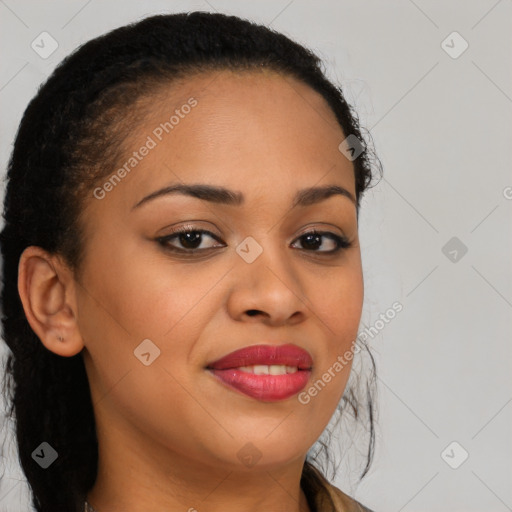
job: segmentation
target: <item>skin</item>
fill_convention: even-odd
[[[82,279],[80,283],[61,258],[33,246],[26,249],[20,259],[19,291],[30,326],[48,349],[62,356],[83,355],[90,384],[99,441],[99,473],[87,500],[100,512],[130,512],[179,510],[216,511],[309,511],[299,480],[307,452],[324,430],[345,389],[351,367],[350,362],[305,406],[295,396],[279,402],[258,401],[222,384],[205,369],[206,364],[248,345],[294,343],[310,352],[315,366],[306,390],[350,347],[357,334],[363,302],[363,281],[355,204],[346,196],[334,195],[312,206],[292,208],[292,197],[301,188],[335,184],[356,195],[353,165],[337,148],[345,136],[324,99],[305,84],[272,72],[219,72],[196,75],[154,97],[146,108],[144,121],[126,141],[127,158],[141,146],[154,129],[192,96],[199,102],[123,180],[101,200],[89,196],[83,218],[87,233]],[[131,209],[139,201],[152,192],[174,183],[207,183],[244,193],[244,205],[222,205],[179,194],[167,195]],[[154,239],[190,222],[194,229],[209,229],[221,242],[204,233],[195,251],[205,250],[200,256],[184,256],[167,250]],[[346,237],[352,245],[331,256],[325,252],[337,247],[329,237],[321,238],[316,249],[300,236],[314,228]],[[248,264],[234,249],[249,235],[264,249],[254,262]],[[147,367],[133,353],[143,339],[149,339],[162,351]],[[249,442],[261,457],[253,467],[245,466],[236,455]],[[168,246],[183,247],[178,236]]]

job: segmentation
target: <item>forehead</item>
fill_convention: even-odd
[[[117,168],[124,168],[122,181],[112,187],[108,195],[109,201],[121,201],[125,209],[130,208],[143,196],[171,183],[209,183],[244,191],[250,199],[251,192],[258,193],[261,199],[292,188],[312,187],[324,177],[343,186],[355,195],[353,166],[338,150],[339,144],[345,137],[332,111],[323,97],[307,85],[291,77],[265,70],[235,72],[222,70],[194,75],[162,88],[151,99],[144,102],[143,121],[134,127],[125,143],[126,153]]]

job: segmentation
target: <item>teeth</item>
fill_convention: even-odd
[[[298,368],[293,366],[277,365],[253,365],[251,366],[247,366],[239,367],[238,370],[249,373],[252,373],[258,375],[281,375],[293,373],[297,372]]]
[[[268,375],[270,372],[270,367],[266,365],[254,365],[253,368],[253,373],[257,375]]]

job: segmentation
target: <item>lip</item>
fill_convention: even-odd
[[[310,370],[313,364],[312,356],[305,350],[293,344],[275,345],[269,345],[261,344],[243,348],[230,353],[218,360],[207,365],[208,369],[222,370],[255,365],[280,365],[295,366],[302,370]]]
[[[212,363],[208,364],[206,368],[223,384],[234,390],[258,400],[273,402],[286,399],[300,392],[306,385],[310,377],[313,363],[312,357],[308,352],[293,344],[277,345],[256,345],[240,349],[231,353]],[[294,373],[279,375],[258,375],[240,370],[237,368],[255,365],[277,365],[294,366],[299,369]]]

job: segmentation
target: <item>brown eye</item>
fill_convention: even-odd
[[[198,252],[210,249],[214,247],[220,247],[217,245],[200,248],[201,245],[204,241],[205,234],[209,238],[220,241],[213,233],[202,229],[192,229],[187,227],[177,230],[172,234],[157,238],[158,242],[168,250],[180,252]],[[175,240],[181,247],[177,246],[173,243],[170,242]]]
[[[310,252],[315,252],[333,254],[341,250],[350,247],[350,242],[345,238],[337,235],[331,232],[321,232],[315,230],[302,234],[297,240],[301,241],[302,248]],[[318,248],[325,244],[324,238],[331,240],[331,246],[334,245],[334,248],[325,250],[318,250]]]
[[[177,252],[194,254],[209,250],[218,247],[226,247],[217,236],[209,231],[202,229],[195,229],[189,226],[185,226],[168,235],[156,239],[166,250]],[[295,239],[299,241],[301,246],[296,248],[310,252],[327,255],[331,255],[336,253],[351,246],[351,243],[345,238],[330,232],[312,230]],[[220,245],[216,244],[205,247],[200,247],[205,241],[205,236],[222,244]]]

